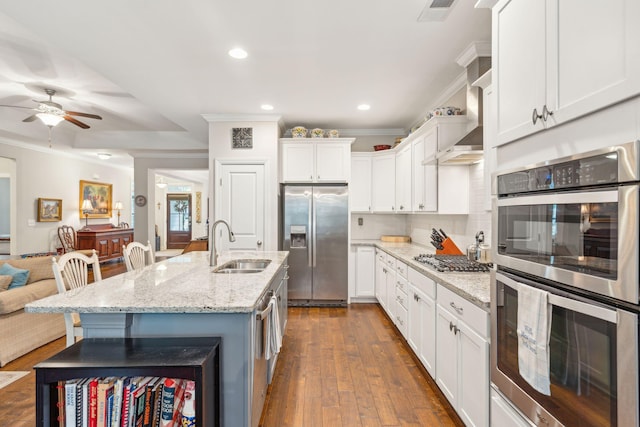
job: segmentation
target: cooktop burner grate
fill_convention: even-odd
[[[465,255],[447,255],[421,254],[413,258],[416,261],[429,266],[440,272],[490,272],[491,264],[486,264],[470,261]]]

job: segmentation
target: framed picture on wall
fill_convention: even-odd
[[[79,213],[81,218],[85,218],[85,212],[82,208],[84,200],[88,200],[92,209],[87,210],[88,218],[110,218],[112,215],[112,184],[103,183],[80,180],[79,203]]]
[[[38,198],[37,219],[38,222],[57,222],[61,221],[62,217],[62,200],[60,199]]]

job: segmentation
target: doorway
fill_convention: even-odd
[[[191,222],[192,222],[191,213],[191,194],[180,194],[170,193],[166,195],[167,217],[167,249],[183,249],[191,241],[192,237]]]

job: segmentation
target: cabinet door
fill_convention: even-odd
[[[492,175],[497,167],[497,148],[495,147],[496,137],[495,106],[495,93],[493,84],[483,89],[483,106],[484,110],[483,123],[484,158],[484,205],[485,210],[490,211],[492,207],[491,205],[492,189]]]
[[[548,107],[553,110],[552,123],[561,123],[637,95],[640,91],[640,3],[636,0],[608,0],[605,8],[600,0],[553,0],[549,9],[548,36],[550,40],[547,55],[549,63],[548,90],[548,104],[555,100],[555,105]]]
[[[438,168],[438,214],[469,214],[469,166],[457,166],[441,165]]]
[[[493,76],[498,83],[497,110],[498,143],[503,144],[543,128],[543,120],[536,120],[535,126],[532,119],[534,107],[540,115],[546,100],[546,47],[545,43],[547,0],[503,0],[494,6],[492,23],[493,27],[492,68]]]
[[[318,182],[348,182],[349,178],[350,160],[350,144],[340,143],[323,143],[315,143],[315,161],[316,163],[314,179]]]
[[[456,318],[444,308],[437,304],[436,309],[437,318],[436,323],[436,333],[438,340],[436,350],[436,383],[454,408],[457,408],[458,392],[458,365],[459,361],[457,336],[456,329]]]
[[[387,270],[385,261],[377,257],[376,256],[375,265],[375,295],[378,301],[382,307],[386,309],[386,276]]]
[[[356,264],[355,268],[356,272],[355,285],[355,297],[371,297],[375,296],[375,277],[374,270],[375,256],[373,247],[359,246],[356,250]]]
[[[288,143],[281,146],[282,154],[282,182],[312,182],[314,178],[314,145],[310,143],[290,144]]]
[[[372,159],[372,210],[375,212],[395,212],[395,155],[392,153],[381,156],[374,156]]]
[[[350,184],[351,212],[371,212],[371,195],[372,191],[371,182],[371,168],[372,160],[370,156],[352,156],[351,161],[351,177]]]
[[[412,198],[411,196],[412,203],[411,210],[415,212],[421,212],[425,210],[425,165],[422,164],[425,158],[425,146],[424,137],[420,137],[412,143]]]
[[[412,284],[409,299],[408,343],[420,360],[425,368],[433,378],[436,374],[435,364],[436,350],[436,305],[434,300],[422,292],[416,289]]]
[[[395,300],[396,302],[396,296],[395,292],[396,284],[396,274],[395,270],[387,265],[386,269],[386,273],[385,306],[387,313],[390,319],[395,322],[396,314],[397,310]]]
[[[436,160],[435,160],[438,148],[438,128],[436,127],[426,134],[424,138],[425,152],[425,159],[428,163],[424,166],[425,204],[423,211],[430,212],[436,212],[438,209],[438,169]]]
[[[411,173],[412,165],[411,152],[412,154],[411,146],[409,144],[396,154],[395,165],[395,196],[396,200],[395,205],[398,212],[407,212],[411,211],[412,179]]]
[[[459,366],[458,405],[456,410],[466,425],[471,426],[485,427],[489,425],[489,394],[490,390],[489,377],[489,343],[463,322],[458,321]]]

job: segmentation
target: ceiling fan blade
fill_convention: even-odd
[[[86,129],[90,128],[90,126],[84,123],[79,121],[72,117],[68,115],[64,115],[63,118],[68,121],[82,128],[82,129]]]
[[[31,122],[35,120],[36,120],[37,116],[35,115],[36,114],[32,115],[28,117],[21,121],[26,122]]]
[[[66,114],[68,115],[84,117],[100,120],[102,120],[102,117],[98,115],[86,113],[69,111],[65,111]]]
[[[12,105],[8,105],[0,104],[1,107],[5,107],[18,108],[34,110],[33,109],[32,107],[28,107]]]

